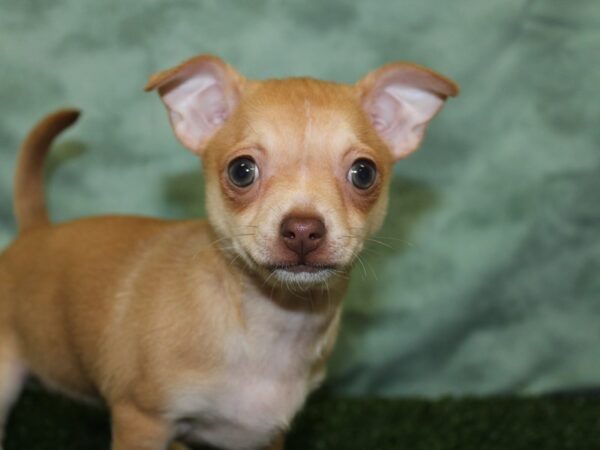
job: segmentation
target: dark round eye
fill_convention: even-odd
[[[238,187],[246,187],[252,184],[258,176],[258,168],[254,160],[248,156],[242,156],[231,161],[228,167],[228,175],[231,182]]]
[[[358,159],[353,164],[348,173],[348,179],[356,188],[364,190],[367,189],[373,185],[375,181],[377,173],[375,165],[371,160],[365,159]]]

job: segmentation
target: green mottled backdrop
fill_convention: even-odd
[[[172,135],[159,99],[141,91],[148,75],[200,52],[218,53],[249,77],[315,76],[350,82],[377,66],[399,58],[423,63],[459,81],[464,92],[437,117],[420,152],[397,166],[389,217],[380,235],[386,246],[372,244],[357,268],[346,307],[344,328],[331,368],[330,386],[347,393],[414,394],[532,392],[600,385],[600,2],[596,0],[502,0],[326,1],[272,0],[250,1],[0,0],[0,246],[8,243],[16,231],[11,211],[11,189],[16,148],[33,121],[54,108],[69,104],[84,109],[84,118],[56,147],[50,163],[49,199],[54,220],[61,221],[84,215],[122,212],[174,217],[194,217],[203,214],[201,180],[196,159],[180,147]]]

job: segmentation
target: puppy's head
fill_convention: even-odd
[[[353,86],[304,78],[259,81],[247,80],[219,58],[203,55],[152,77],[145,89],[157,89],[168,110],[171,123],[177,137],[190,150],[203,158],[205,174],[209,220],[226,243],[223,247],[243,260],[248,267],[273,283],[289,282],[306,287],[325,282],[331,275],[348,270],[362,248],[364,240],[378,229],[385,215],[392,164],[415,150],[423,138],[427,124],[441,108],[447,97],[456,95],[459,89],[453,82],[427,69],[411,64],[393,63],[371,72]]]

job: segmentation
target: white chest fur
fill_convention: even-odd
[[[172,410],[176,418],[183,419],[180,429],[183,436],[193,442],[206,443],[238,450],[263,448],[277,435],[278,431],[286,429],[296,412],[301,408],[308,393],[318,382],[321,374],[313,375],[313,368],[324,347],[328,328],[332,325],[335,314],[334,310],[317,312],[301,308],[286,308],[267,299],[247,303],[242,309],[244,316],[244,326],[232,331],[225,344],[225,365],[219,376],[211,380],[188,384],[177,389],[172,402]]]

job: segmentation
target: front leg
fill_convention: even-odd
[[[172,438],[172,428],[168,422],[158,416],[142,411],[132,403],[121,403],[111,407],[113,438],[111,450],[166,450]]]
[[[187,446],[179,442],[173,442],[169,447],[169,449],[167,450],[191,450]]]
[[[174,442],[169,446],[169,450],[190,450],[190,449],[187,445],[183,444],[180,442]]]
[[[265,450],[284,450],[285,435],[281,434],[269,447]],[[190,448],[181,443],[177,442],[174,442],[170,445],[168,450],[190,450]]]
[[[285,444],[285,434],[281,433],[276,439],[267,450],[284,450]]]
[[[285,435],[281,434],[269,447],[265,450],[284,450]],[[170,446],[168,450],[190,450],[190,448],[181,443],[177,442],[173,442]]]

